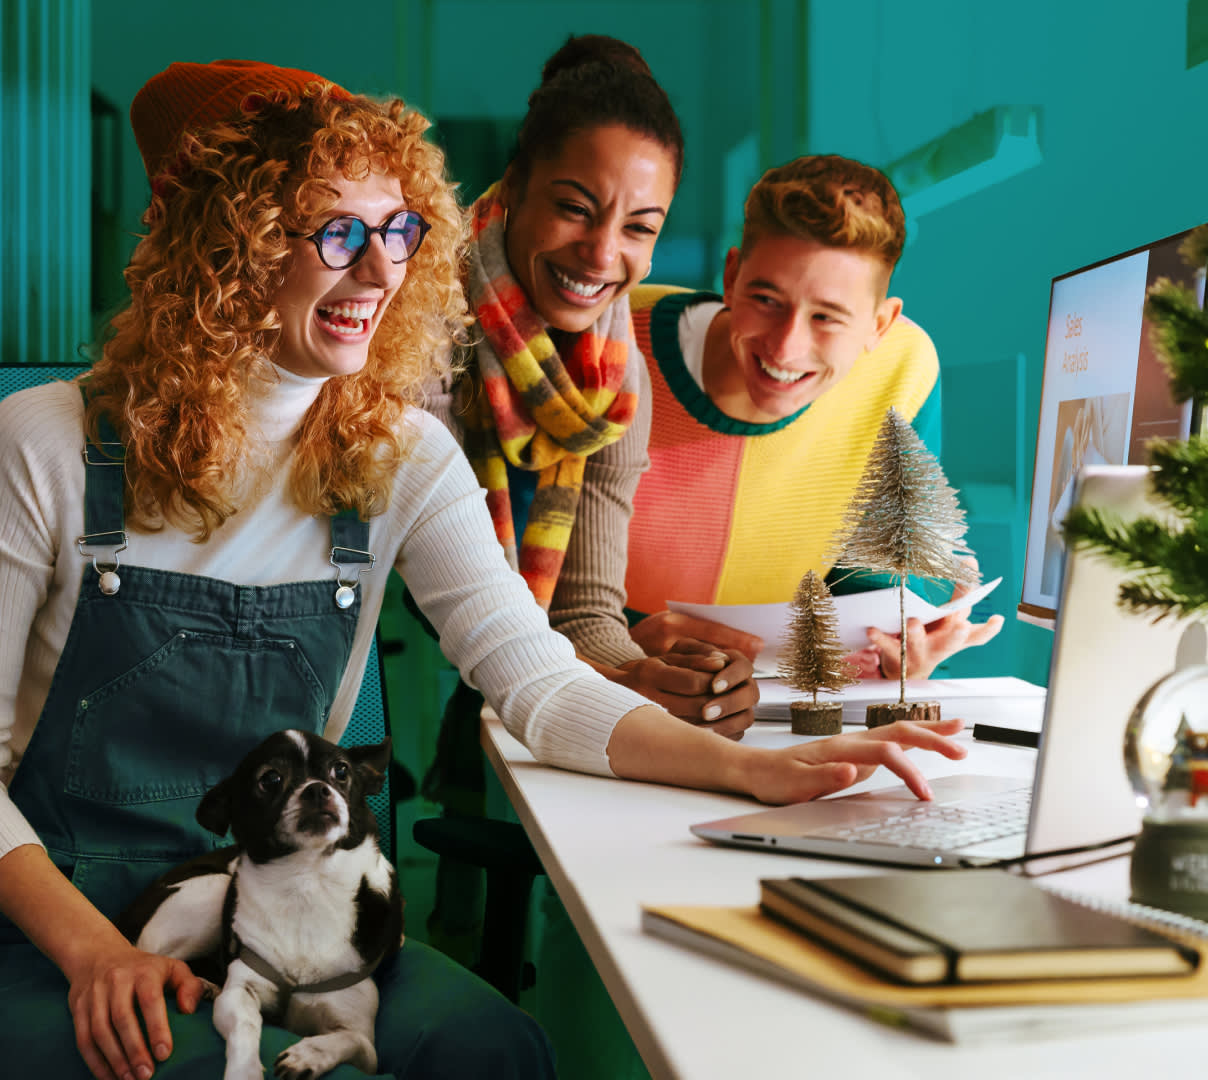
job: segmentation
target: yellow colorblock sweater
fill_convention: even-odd
[[[638,484],[629,531],[627,606],[632,612],[649,613],[665,610],[668,600],[720,604],[786,602],[809,568],[825,576],[832,568],[825,557],[889,407],[893,406],[907,419],[938,459],[941,415],[938,359],[930,338],[918,325],[900,316],[875,350],[862,356],[842,381],[794,415],[772,424],[735,421],[716,408],[684,364],[679,337],[680,316],[690,306],[720,297],[649,285],[630,294],[637,346],[646,357],[652,384],[651,467]]]

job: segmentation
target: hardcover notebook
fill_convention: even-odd
[[[891,981],[761,912],[757,906],[649,905],[642,909],[643,931],[855,1010],[897,1029],[905,1025],[952,1043],[983,1044],[1103,1030],[1119,1031],[1142,1025],[1208,1023],[1208,965],[1202,964],[1189,975],[912,985]],[[1052,889],[1090,912],[1102,910],[1127,920],[1156,928],[1200,949],[1208,948],[1208,924],[1133,904],[1115,904]],[[945,882],[966,875],[943,875]]]
[[[1124,613],[1115,602],[1122,574],[1094,554],[1073,550],[1067,557],[1037,760],[1032,782],[961,774],[929,779],[935,801],[922,803],[904,786],[763,810],[691,826],[694,834],[716,843],[889,864],[939,868],[987,866],[1027,858],[1028,873],[1046,871],[1124,851],[1139,829],[1140,816],[1122,759],[1123,733],[1131,709],[1155,681],[1173,672],[1187,620],[1164,619],[1156,623]],[[1082,470],[1077,497],[1080,505],[1107,510],[1125,520],[1153,511],[1146,466],[1093,466]]]
[[[1105,912],[1090,910],[1029,880],[994,870],[972,870],[965,874],[940,877],[908,871],[853,877],[816,879],[780,878],[761,880],[761,910],[892,979],[913,984],[958,983],[1188,974],[1198,965],[1198,953],[1155,932]]]

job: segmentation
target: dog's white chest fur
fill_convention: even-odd
[[[390,890],[389,864],[368,839],[357,848],[326,853],[304,851],[260,865],[241,859],[236,880],[236,895],[231,927],[236,938],[268,960],[286,978],[297,985],[316,982],[360,968],[365,960],[353,945],[357,913],[354,899],[363,879],[382,896]]]

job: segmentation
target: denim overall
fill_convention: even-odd
[[[359,592],[344,609],[334,601],[337,582],[326,580],[258,587],[115,563],[125,538],[122,510],[123,471],[119,445],[86,450],[85,551],[95,551],[95,569],[85,570],[72,624],[41,716],[9,792],[45,844],[52,859],[105,915],[113,917],[157,876],[183,860],[228,842],[205,831],[193,818],[200,797],[267,735],[290,726],[321,733],[349,657],[360,605]],[[332,524],[334,548],[366,550],[368,525],[340,515]],[[116,574],[117,592],[105,592]]]
[[[229,842],[204,830],[193,817],[201,796],[268,734],[289,727],[322,733],[349,657],[360,608],[357,571],[371,565],[367,525],[348,512],[331,518],[333,578],[261,587],[130,565],[116,561],[124,545],[122,445],[102,425],[102,446],[86,446],[85,535],[78,546],[93,565],[84,574],[73,619],[41,716],[9,791],[55,862],[99,911],[112,918],[157,876],[181,861]],[[26,1065],[12,1074],[88,1078],[75,1044],[64,977],[0,916],[0,1062]],[[175,1047],[168,1061],[155,1067],[157,1077],[219,1076],[225,1051],[205,1005],[195,1016],[181,1017],[168,997]],[[261,1049],[266,1063],[298,1037],[266,1025]],[[407,946],[408,959],[424,967],[432,950]],[[380,971],[379,982],[402,975],[397,962]],[[405,1065],[422,1037],[413,1033],[402,1054]],[[343,1065],[329,1076],[360,1076],[359,1071]],[[388,991],[384,987],[379,1022],[387,1011]]]

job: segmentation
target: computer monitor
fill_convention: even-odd
[[[1143,315],[1147,289],[1161,276],[1192,288],[1203,305],[1205,268],[1191,268],[1178,251],[1189,230],[1054,278],[1052,283],[1042,390],[1019,618],[1053,628],[1065,554],[1060,527],[1068,510],[1077,473],[1084,464],[1145,464],[1150,438],[1185,438],[1192,431],[1192,404],[1176,404],[1171,398],[1167,373],[1152,345],[1149,320]]]

